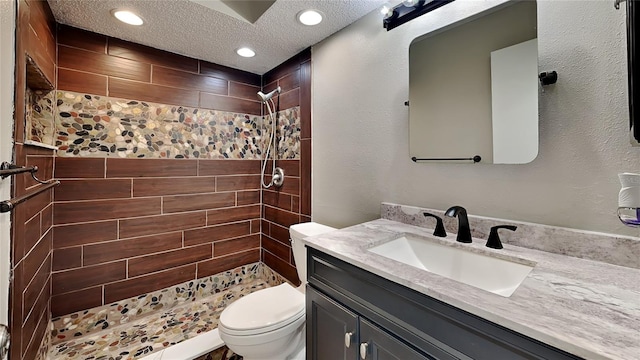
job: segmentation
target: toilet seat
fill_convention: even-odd
[[[220,331],[230,335],[247,336],[270,332],[287,326],[297,321],[305,316],[305,296],[289,284],[285,283],[278,286],[265,289],[252,293],[232,303],[221,313],[219,326]]]

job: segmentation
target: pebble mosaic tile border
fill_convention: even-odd
[[[154,313],[127,324],[123,324],[110,329],[106,329],[98,333],[67,341],[53,346],[50,353],[50,359],[66,360],[136,360],[159,351],[200,334],[217,328],[221,312],[232,302],[252,292],[269,287],[266,281],[260,278],[233,286],[221,292],[210,295],[197,301],[185,303],[173,308]],[[237,356],[226,359],[241,360]]]
[[[260,116],[147,102],[63,91],[57,91],[55,113],[56,131],[54,145],[59,147],[58,156],[149,158],[247,159],[260,159],[268,137],[265,130],[270,129]],[[299,159],[300,115],[299,106],[279,112],[278,134],[283,135],[279,143],[279,159]]]
[[[25,139],[48,145],[53,145],[55,128],[54,120],[55,102],[55,91],[44,92],[39,90],[33,91],[27,87],[26,95],[25,124]]]
[[[45,331],[45,335],[44,335],[36,356],[35,360],[49,360],[48,353],[50,349],[51,339],[51,332],[49,331]]]
[[[196,301],[222,292],[234,286],[262,279],[270,286],[276,286],[287,280],[260,261],[211,276],[183,283],[167,288],[99,307],[81,311],[52,319],[52,344],[56,344],[74,339],[132,322],[141,317],[157,311],[164,311],[187,303]]]
[[[202,356],[193,360],[241,360],[244,358],[239,355],[235,354],[229,349],[225,346],[222,347]]]
[[[276,272],[264,263],[259,263],[260,265],[258,268],[259,277],[265,280],[271,287],[276,286],[288,282],[283,276]]]
[[[300,139],[301,135],[300,122],[300,106],[281,111],[277,114],[278,126],[276,130],[278,155],[277,159],[300,159]],[[270,139],[272,123],[273,123],[270,115],[265,117],[264,134],[262,141],[263,145],[262,149],[266,149],[267,143]],[[273,155],[270,155],[269,159],[273,159]]]

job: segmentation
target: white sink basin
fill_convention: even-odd
[[[368,249],[371,252],[406,264],[439,275],[506,297],[511,296],[533,268],[535,264],[527,265],[524,259],[522,263],[477,253],[464,249],[439,243],[434,240],[407,234]]]

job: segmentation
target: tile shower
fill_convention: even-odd
[[[123,350],[119,358],[138,358],[185,338],[170,338],[170,330],[144,337],[144,326],[121,332],[118,341],[102,337],[96,330],[109,333],[119,326],[132,326],[137,321],[131,315],[118,318],[112,311],[107,318],[96,320],[89,314],[115,308],[130,314],[127,304],[151,296],[148,307],[159,318],[156,326],[183,330],[199,332],[214,327],[222,307],[237,297],[284,281],[298,282],[286,231],[289,225],[310,219],[310,54],[307,50],[262,77],[60,25],[55,36],[58,50],[56,91],[29,91],[25,100],[28,116],[25,145],[30,141],[55,145],[59,149],[53,157],[31,156],[32,163],[50,158],[49,175],[61,179],[48,208],[51,227],[47,243],[50,274],[44,278],[51,293],[48,308],[53,318],[53,331],[44,336],[38,358],[44,358],[48,351],[57,358],[111,358],[105,354],[95,357],[90,346]],[[278,156],[287,172],[287,184],[277,191],[263,191],[259,184],[260,142],[267,138],[262,127],[273,119],[262,119],[255,93],[264,85],[284,88],[278,122]],[[217,286],[208,302],[194,296],[171,311],[168,290],[203,285],[229,271],[250,276],[228,288]],[[142,341],[162,340],[153,350],[137,346]],[[135,72],[122,71],[122,66],[134,64]],[[136,307],[136,314],[148,314],[142,307]],[[28,150],[37,155],[46,151]]]
[[[168,288],[127,299],[103,306],[66,315],[52,320],[52,344],[51,357],[57,359],[75,360],[84,359],[139,359],[152,353],[216,328],[220,314],[226,305],[242,296],[267,287],[278,285],[287,281],[262,263],[253,263],[211,276],[178,284]]]

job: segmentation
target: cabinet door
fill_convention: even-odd
[[[306,338],[307,360],[353,360],[357,359],[358,353],[358,343],[357,339],[358,333],[358,328],[357,315],[348,310],[334,301],[319,293],[311,287],[307,286],[306,291]]]
[[[428,357],[421,354],[409,346],[362,318],[360,318],[360,343],[359,345],[360,359],[367,360],[437,360],[436,358]]]

